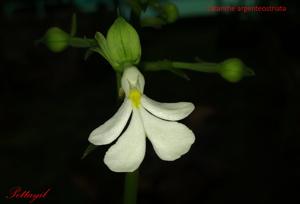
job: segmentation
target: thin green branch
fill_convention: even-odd
[[[188,70],[200,72],[211,73],[215,73],[219,74],[226,80],[230,82],[235,83],[239,81],[245,77],[254,76],[255,74],[253,70],[245,65],[240,59],[236,58],[230,58],[218,63],[213,63],[201,61],[192,63],[188,62],[173,61],[167,60],[158,61],[150,62],[145,62],[141,63],[142,68],[146,71],[158,71],[165,70],[170,71],[175,74],[180,76],[186,78],[186,74],[182,70]]]
[[[72,37],[76,35],[77,31],[77,18],[75,13],[72,15],[71,24],[70,36],[72,36]]]
[[[94,47],[98,46],[97,41],[95,39],[87,38],[71,37],[70,37],[69,41],[69,45],[73,47],[80,48],[87,48]]]
[[[174,61],[167,60],[163,60],[161,61],[147,62],[143,62],[142,65],[145,71],[158,71],[162,70],[179,69],[183,69],[201,72],[211,73],[215,73],[219,71],[220,66],[218,63],[198,62],[193,63]]]

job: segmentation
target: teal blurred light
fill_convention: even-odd
[[[210,8],[214,6],[253,6],[257,5],[258,0],[162,0],[158,2],[171,2],[175,4],[179,10],[180,18],[185,18],[201,16],[211,16],[216,15],[219,13],[210,11]],[[122,15],[128,18],[130,14],[130,9],[128,5],[125,0],[121,0],[120,3],[120,9],[122,13]],[[153,9],[149,8],[145,11],[147,12],[142,13],[141,17],[152,17],[157,15],[157,12]]]
[[[83,12],[89,13],[96,12],[98,9],[100,5],[104,5],[109,9],[113,9],[113,0],[73,0],[75,5],[79,9]]]
[[[175,4],[179,10],[180,18],[191,17],[199,16],[214,15],[214,13],[209,11],[209,7],[216,5],[216,0],[162,0],[158,2],[164,3],[162,2],[170,2]],[[130,13],[130,9],[126,1],[120,1],[120,9],[123,15],[127,18],[129,17]],[[145,11],[147,12],[142,13],[141,17],[152,17],[157,15],[157,12],[153,9],[149,8]]]

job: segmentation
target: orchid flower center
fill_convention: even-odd
[[[129,96],[128,96],[131,101],[132,105],[137,108],[139,108],[140,104],[141,104],[140,99],[141,101],[141,95],[140,91],[134,88],[135,89],[130,90]]]

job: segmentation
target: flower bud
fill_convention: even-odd
[[[122,18],[118,17],[108,31],[107,36],[107,43],[111,60],[120,67],[113,67],[121,71],[126,66],[135,65],[139,63],[141,55],[141,49],[140,42],[138,34],[134,28]]]
[[[174,22],[178,19],[179,15],[179,13],[178,9],[176,5],[172,3],[164,3],[162,6],[162,8],[164,12],[164,16],[165,20],[169,23],[173,23]]]
[[[232,58],[226,60],[220,64],[221,66],[219,72],[222,77],[228,81],[234,83],[239,81],[243,78],[244,72],[244,65],[242,61],[236,58]]]
[[[69,34],[57,27],[53,27],[49,29],[48,30],[45,35],[43,41],[49,49],[53,52],[60,52],[67,48],[69,44]]]

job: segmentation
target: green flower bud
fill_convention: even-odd
[[[222,77],[228,81],[234,83],[239,81],[243,78],[244,72],[244,65],[242,61],[236,58],[232,58],[226,60],[220,64],[221,66],[219,72]]]
[[[113,24],[109,29],[107,35],[107,44],[111,61],[118,65],[120,67],[114,67],[115,69],[122,70],[125,66],[138,64],[140,60],[141,54],[141,49],[140,42],[138,34],[134,28],[121,17],[118,17]]]
[[[53,27],[49,29],[48,30],[45,35],[43,41],[49,49],[53,52],[60,52],[67,48],[69,44],[69,38],[70,40],[69,34],[57,27]]]
[[[171,3],[164,3],[162,6],[163,12],[164,10],[164,14],[163,16],[168,23],[172,23],[176,21],[177,20],[179,16],[179,12],[177,6],[175,4]]]

